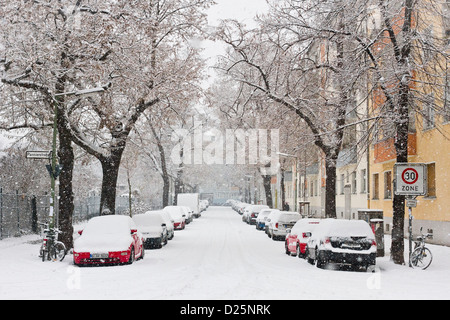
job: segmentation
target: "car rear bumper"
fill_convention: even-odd
[[[149,248],[153,248],[161,246],[162,242],[162,238],[160,237],[154,237],[152,238],[146,238],[144,242],[144,247],[145,249]]]
[[[333,263],[355,265],[376,265],[376,253],[366,253],[344,252],[335,252],[326,250],[324,251],[319,251],[318,256],[318,260],[319,258],[322,262],[329,263]]]
[[[180,230],[184,229],[185,225],[185,223],[183,222],[177,222],[175,223],[174,224],[174,229],[176,230]]]
[[[75,265],[101,265],[116,264],[120,264],[127,263],[130,258],[131,251],[127,251],[115,252],[109,252],[108,257],[101,258],[97,258],[93,257],[90,253],[78,253],[74,252],[73,257]]]

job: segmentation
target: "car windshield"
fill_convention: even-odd
[[[251,208],[252,212],[259,212],[264,209],[266,209],[269,207],[265,205],[255,205]]]
[[[279,221],[282,222],[290,222],[294,221],[294,222],[298,221],[301,217],[300,214],[296,213],[282,213],[279,217]]]
[[[164,208],[164,211],[168,212],[172,218],[181,218],[182,216],[181,208],[174,206],[169,206]]]
[[[374,235],[370,227],[367,222],[360,220],[339,220],[332,219],[324,221],[320,224],[318,230],[320,236],[339,237],[364,237],[372,239]]]
[[[133,216],[133,220],[137,225],[142,226],[150,226],[161,225],[163,222],[163,220],[161,216],[154,214],[143,214],[141,215],[137,215]]]
[[[96,235],[104,235],[125,234],[129,234],[131,229],[130,228],[129,220],[128,222],[129,217],[123,216],[103,216],[97,217],[91,219],[88,223],[83,231],[83,236]]]

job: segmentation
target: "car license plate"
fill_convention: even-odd
[[[362,247],[358,244],[344,244],[340,247],[344,248],[351,249],[359,249]]]
[[[109,254],[107,253],[92,253],[90,256],[91,258],[96,259],[101,259],[108,258],[109,256]]]

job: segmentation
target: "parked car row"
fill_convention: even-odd
[[[175,236],[175,230],[181,230],[185,229],[187,224],[191,223],[196,216],[200,218],[200,215],[194,215],[193,210],[185,206],[168,206],[161,210],[149,211],[143,214],[137,214],[132,217],[119,215],[101,216],[90,219],[84,229],[78,232],[80,236],[74,242],[73,253],[74,265],[81,265],[130,264],[137,260],[144,258],[146,249],[156,249],[161,248],[169,242]]]
[[[284,240],[284,252],[289,255],[305,259],[310,263],[322,268],[329,264],[349,266],[353,269],[361,268],[373,271],[376,264],[376,258],[377,246],[374,233],[367,222],[360,220],[326,219],[320,219],[302,218],[300,214],[296,212],[281,211],[277,209],[271,209],[266,206],[262,208],[230,199],[230,204],[234,210],[243,216],[242,220],[252,225],[252,214],[256,212],[256,208],[260,209],[255,218],[256,230],[264,230],[268,237],[274,240]]]

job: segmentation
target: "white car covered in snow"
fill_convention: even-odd
[[[253,205],[246,207],[244,214],[245,218],[245,222],[252,225],[252,224],[256,224],[256,220],[261,210],[265,209],[269,209],[270,208],[266,205]]]
[[[297,212],[280,211],[280,212],[272,217],[268,229],[268,236],[275,240],[279,239],[284,241],[288,232],[287,231],[293,227],[297,221],[301,219],[301,215]]]
[[[311,263],[316,263],[318,268],[322,268],[328,263],[333,263],[347,265],[354,267],[361,267],[368,268],[374,266],[376,262],[377,247],[374,234],[368,223],[362,220],[323,219],[316,228],[308,241],[306,251],[306,258]]]
[[[257,218],[256,219],[255,223],[257,231],[258,230],[264,230],[265,228],[265,223],[266,219],[272,211],[274,209],[267,208],[266,209],[262,209],[259,213]]]
[[[162,246],[167,244],[168,240],[168,236],[167,227],[166,223],[161,215],[155,214],[140,214],[132,216],[132,219],[136,224],[139,230],[142,234],[144,239],[144,248],[162,248]]]
[[[181,230],[185,229],[186,221],[186,215],[184,209],[178,206],[167,206],[162,210],[166,212],[167,212],[173,221],[173,225],[175,230]]]

